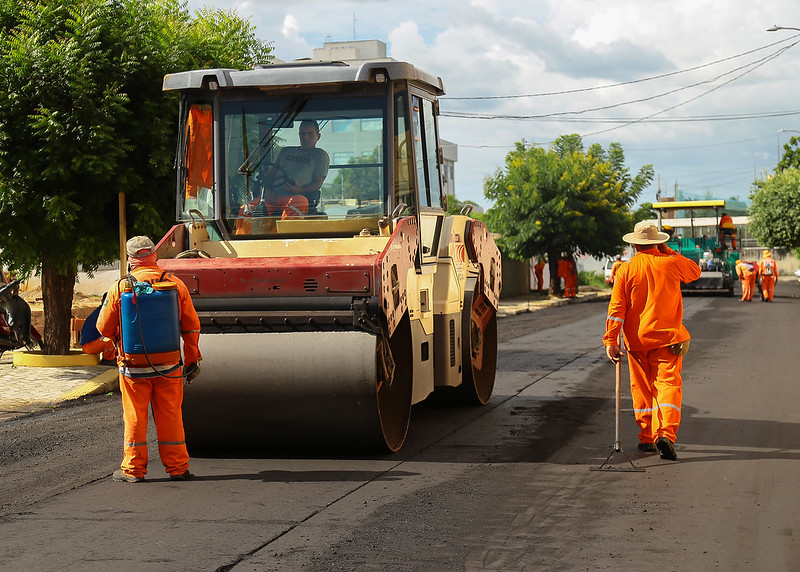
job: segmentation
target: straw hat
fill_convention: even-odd
[[[149,237],[143,236],[134,236],[126,242],[126,252],[129,257],[141,258],[149,255],[155,253],[155,245]]]
[[[633,232],[627,233],[622,237],[623,241],[632,244],[645,245],[665,243],[670,238],[668,234],[663,232],[659,232],[655,224],[647,221],[641,221],[635,225]]]
[[[764,250],[762,254],[762,256],[766,257],[771,256],[771,252],[768,250]]]

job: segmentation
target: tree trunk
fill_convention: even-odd
[[[560,296],[562,293],[561,284],[561,280],[558,274],[558,261],[560,258],[560,252],[554,250],[548,251],[548,263],[550,275],[549,290],[549,296]]]
[[[71,340],[70,329],[71,312],[76,276],[76,270],[74,265],[68,266],[66,274],[61,274],[57,268],[46,260],[42,261],[42,294],[44,318],[43,347],[45,355],[65,355],[69,353]]]

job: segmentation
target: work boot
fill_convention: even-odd
[[[170,475],[169,479],[175,481],[183,481],[192,479],[194,476],[188,469],[183,473]]]
[[[122,469],[119,469],[114,471],[112,478],[113,481],[121,482],[136,483],[143,482],[145,479],[142,477],[137,477],[130,475],[126,474]]]
[[[650,453],[655,452],[657,451],[656,446],[654,443],[650,443],[640,442],[638,445],[638,449],[641,451]]]
[[[660,456],[662,459],[673,460],[677,460],[677,456],[674,449],[674,445],[672,441],[665,437],[659,437],[657,440],[656,445],[661,454]]]

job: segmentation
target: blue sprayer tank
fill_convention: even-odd
[[[121,323],[123,351],[126,357],[134,358],[139,357],[144,358],[145,352],[153,363],[171,361],[180,357],[180,336],[179,311],[177,287],[173,282],[161,282],[153,283],[152,289],[146,287],[144,293],[134,292],[130,286],[126,286],[121,297]]]

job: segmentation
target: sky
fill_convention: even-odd
[[[409,62],[443,79],[447,94],[441,98],[440,136],[459,145],[455,177],[456,198],[491,207],[483,192],[484,179],[503,167],[506,155],[518,141],[546,148],[560,135],[578,133],[586,146],[620,143],[632,176],[645,164],[653,165],[656,176],[638,202],[654,202],[659,188],[663,197],[675,196],[675,186],[687,198],[736,198],[747,202],[753,181],[773,171],[790,137],[800,137],[800,44],[800,30],[766,31],[773,26],[800,28],[800,1],[784,0],[759,3],[749,0],[475,0],[292,0],[189,0],[189,9],[208,7],[234,11],[254,24],[258,38],[272,44],[274,56],[286,61],[310,56],[326,42],[378,39],[386,43],[388,57]]]

